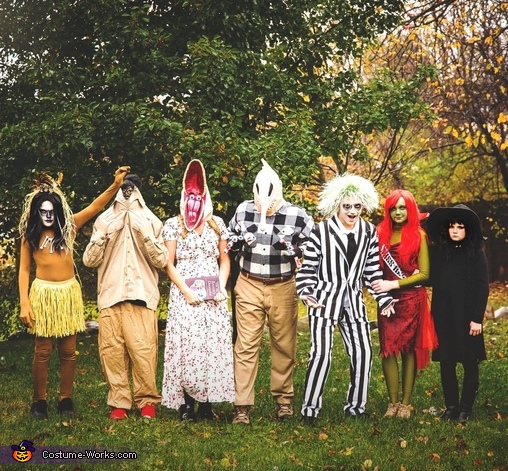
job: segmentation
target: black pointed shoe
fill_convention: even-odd
[[[40,420],[47,419],[48,417],[48,411],[47,404],[46,400],[37,400],[39,401],[33,403],[31,407],[30,412],[35,419]]]

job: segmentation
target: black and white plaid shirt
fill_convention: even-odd
[[[295,257],[300,258],[302,254],[314,224],[312,217],[308,215],[304,209],[285,201],[279,210],[274,215],[266,217],[266,227],[264,231],[259,231],[260,213],[256,209],[253,200],[247,200],[239,205],[234,216],[229,223],[228,231],[230,236],[245,236],[249,232],[256,238],[250,245],[242,241],[234,245],[233,250],[239,249],[237,259],[242,270],[257,277],[269,278],[289,276],[294,273],[296,265]],[[284,242],[292,245],[295,251],[295,255],[290,255]]]

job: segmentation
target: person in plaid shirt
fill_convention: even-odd
[[[234,289],[236,309],[237,337],[234,350],[235,406],[234,424],[250,424],[250,409],[254,404],[254,385],[258,368],[260,347],[266,321],[270,333],[272,365],[271,370],[271,393],[277,405],[277,419],[284,420],[293,417],[292,401],[294,396],[293,385],[293,373],[296,351],[296,333],[298,317],[298,302],[294,275],[314,223],[305,210],[284,200],[282,192],[282,184],[276,172],[263,160],[263,167],[257,176],[253,187],[254,199],[245,201],[240,204],[229,224],[229,248],[238,251],[236,258],[240,268],[240,273]]]

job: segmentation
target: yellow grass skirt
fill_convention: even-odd
[[[60,282],[51,282],[35,278],[30,288],[29,299],[30,303],[35,319],[34,327],[28,331],[40,337],[63,337],[75,334],[85,329],[84,309],[81,288],[76,278]]]

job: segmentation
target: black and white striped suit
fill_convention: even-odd
[[[372,281],[383,278],[379,263],[378,237],[374,225],[362,219],[358,220],[355,230],[358,249],[350,268],[346,256],[347,245],[340,238],[341,231],[337,215],[329,219],[315,225],[305,250],[303,265],[296,275],[297,292],[299,296],[313,296],[324,308],[308,308],[311,345],[309,356],[302,409],[302,415],[316,418],[321,409],[323,389],[329,372],[333,345],[333,333],[335,326],[339,327],[346,350],[350,358],[350,382],[344,410],[354,415],[364,413],[372,363],[372,350],[369,323],[363,297],[363,283],[383,309],[393,300],[388,294],[375,294],[371,286]]]

